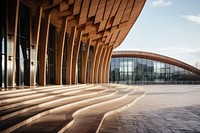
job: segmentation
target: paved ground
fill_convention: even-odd
[[[153,86],[143,86],[146,92],[146,96],[136,102],[133,106],[126,110],[120,113],[107,117],[104,122],[100,130],[100,133],[133,133],[137,132],[142,133],[183,133],[200,133],[200,85],[157,85]]]

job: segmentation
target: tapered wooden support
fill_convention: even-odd
[[[104,76],[105,80],[105,83],[109,83],[109,78],[110,66],[110,62],[112,55],[113,48],[112,46],[109,54],[106,68],[105,77]]]
[[[67,54],[66,69],[66,82],[67,84],[71,84],[72,74],[72,68],[73,70],[72,66],[72,62],[73,54],[74,46],[76,31],[76,27],[73,27],[71,32],[69,44],[68,42],[67,47]]]
[[[103,66],[101,76],[102,78],[102,83],[105,83],[106,79],[105,77],[107,69],[107,65],[109,56],[111,49],[111,47],[108,47],[107,49],[107,53],[106,51],[104,62],[103,61],[104,67]]]
[[[103,67],[105,67],[104,60],[105,60],[105,56],[107,52],[108,48],[107,50],[107,46],[105,46],[101,55],[100,61],[101,63],[100,62],[99,67],[98,72],[99,70],[98,75],[98,83],[102,83],[102,77]]]
[[[73,67],[72,72],[72,84],[77,84],[77,74],[78,76],[77,71],[77,65],[79,52],[81,43],[82,35],[82,31],[79,31],[77,41],[77,43],[74,47],[74,55],[72,63],[72,69]]]
[[[94,70],[95,64],[97,53],[99,46],[97,43],[94,47],[92,55],[92,58],[90,68],[89,79],[89,83],[94,83]]]
[[[81,74],[81,83],[84,84],[86,83],[86,79],[87,65],[88,59],[89,51],[91,40],[90,38],[85,45],[85,51],[83,52],[82,61],[82,66],[81,71],[82,69]]]
[[[42,10],[43,10],[42,6],[38,6],[40,7],[36,7],[36,12],[34,22],[34,28],[32,34],[32,43],[30,47],[30,85],[35,85],[36,83],[37,66],[37,62],[38,50],[39,39],[40,33],[41,20],[42,16]]]
[[[59,41],[57,42],[58,44],[57,43],[56,56],[56,84],[61,85],[62,83],[62,73],[63,57],[64,47],[66,34],[67,20],[66,16],[65,18],[62,19],[62,24],[60,34]]]
[[[46,11],[45,14],[44,21],[42,29],[42,34],[43,32],[41,39],[41,43],[39,57],[39,85],[45,86],[46,84],[46,67],[47,53],[48,41],[49,31],[50,19],[51,15],[50,11]]]
[[[14,87],[15,85],[15,75],[16,71],[15,66],[16,58],[16,54],[17,36],[18,19],[19,9],[19,0],[9,0],[7,1],[6,2],[6,10],[7,14],[6,19],[6,43],[7,41],[6,48],[6,57],[5,55],[6,60],[5,73],[6,73],[5,87]]]
[[[99,68],[99,64],[101,56],[104,46],[102,45],[100,46],[99,47],[97,53],[95,64],[94,71],[94,83],[98,83],[98,78]]]

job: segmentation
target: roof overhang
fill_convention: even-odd
[[[72,27],[76,27],[78,31],[82,31],[83,33],[82,40],[85,44],[89,38],[92,40],[92,45],[98,44],[101,45],[110,45],[115,48],[120,45],[125,38],[138,17],[144,6],[146,0],[36,0],[38,1],[32,0],[20,0],[25,4],[34,12],[35,12],[37,6],[42,6],[44,11],[51,11],[51,23],[59,29],[61,28],[62,22],[62,18],[67,18],[67,33],[70,34]]]

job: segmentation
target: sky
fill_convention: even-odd
[[[193,66],[198,62],[200,63],[200,0],[146,0],[145,5],[139,17],[127,36],[120,46],[114,50],[135,50],[146,51],[168,56],[182,61],[189,64]]]

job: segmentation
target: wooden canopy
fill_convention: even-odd
[[[126,36],[138,17],[144,5],[145,0],[40,0],[36,1],[30,0],[21,0],[35,12],[36,8],[41,6],[44,11],[50,11],[51,15],[51,23],[60,29],[62,25],[62,18],[67,18],[67,26],[66,32],[70,35],[73,27],[76,26],[78,31],[82,31],[83,36],[82,37],[82,41],[86,44],[88,39],[91,39],[91,45],[100,44],[110,45],[115,48],[120,45]]]

